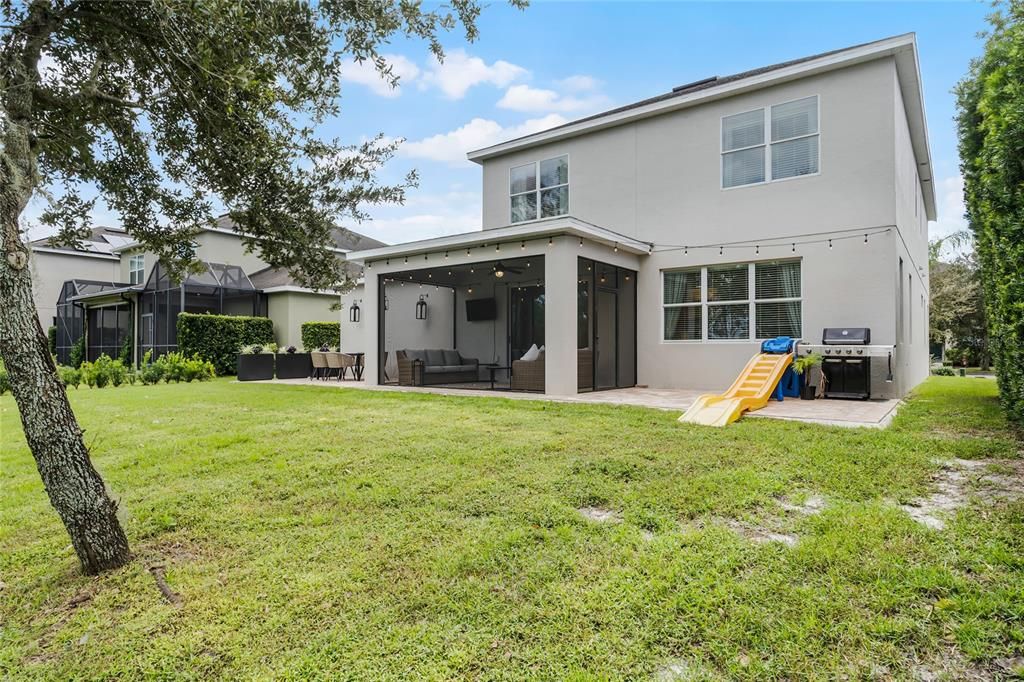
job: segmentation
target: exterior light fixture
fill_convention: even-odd
[[[582,249],[583,245],[583,241],[581,237],[579,241],[579,245]]]
[[[420,295],[419,299],[415,305],[415,319],[420,320],[425,320],[427,311],[427,305],[423,295]]]
[[[723,255],[724,249],[724,247],[720,246],[720,255]]]
[[[758,255],[759,253],[759,245],[756,245],[755,248],[755,254]]]
[[[500,252],[500,244],[496,244],[495,248],[495,252]]]
[[[792,243],[792,252],[796,253],[795,252],[795,243]]]
[[[549,247],[553,246],[553,238],[549,236],[549,240],[548,245]]]
[[[866,233],[864,236],[864,243],[867,244],[868,242],[868,236]]]
[[[390,264],[390,259],[386,259],[386,265],[389,266]]]
[[[467,248],[466,253],[467,256],[470,256],[471,254],[471,249],[469,248]]]
[[[506,273],[505,266],[499,261],[494,267],[494,274],[496,278],[500,279],[504,277]]]
[[[616,242],[613,249],[613,252],[618,252],[618,247],[617,242]]]
[[[404,259],[404,263],[407,264],[408,264],[408,259],[407,255]]]
[[[468,289],[468,293],[471,294],[473,293],[473,291],[472,287],[469,287]]]
[[[360,308],[357,302],[354,301],[350,307],[350,312],[349,316],[350,322],[357,323],[360,321]]]
[[[522,242],[521,243],[521,250],[525,250],[525,241],[524,241]]]
[[[833,247],[832,242],[832,239],[830,239],[828,240],[828,244],[830,251]]]
[[[446,261],[449,257],[449,255],[448,251],[445,251],[444,257]]]
[[[688,247],[686,246],[684,246],[684,255],[688,255]]]

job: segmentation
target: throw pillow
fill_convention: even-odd
[[[534,343],[527,352],[523,355],[521,359],[522,361],[531,362],[535,361],[539,355],[539,348]]]

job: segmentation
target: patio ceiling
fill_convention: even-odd
[[[527,285],[543,283],[544,277],[544,258],[541,254],[531,256],[494,259],[479,262],[445,265],[429,268],[391,272],[383,276],[385,281],[406,284],[443,287],[466,288],[472,285],[496,283],[506,283],[512,285]],[[499,278],[495,273],[496,266],[500,263],[503,267],[504,276]]]
[[[625,252],[640,255],[650,254],[653,245],[571,217],[559,217],[529,223],[436,238],[348,253],[348,260],[360,263],[366,263],[383,259],[443,252],[453,250],[502,244],[513,244],[565,236],[576,238],[617,248]]]

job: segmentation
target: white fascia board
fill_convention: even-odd
[[[349,253],[349,261],[362,264],[368,261],[434,252],[491,244],[530,240],[566,235],[611,246],[616,246],[623,251],[645,256],[651,252],[653,245],[576,219],[563,217],[535,221],[522,225],[515,225],[394,245]]]
[[[919,177],[928,220],[937,220],[937,207],[933,169],[923,91],[919,60],[915,37],[911,35],[910,45],[896,54],[896,66],[898,83],[905,110]]]
[[[243,233],[224,228],[212,227],[203,227],[200,231],[212,232],[239,237],[248,237],[253,238],[254,236],[247,233]],[[142,243],[134,241],[119,247],[111,249],[112,253],[120,253],[124,251],[134,249],[140,247]],[[349,250],[333,247],[327,247],[330,251],[341,254],[347,254]]]
[[[493,157],[537,145],[556,141],[689,107],[813,75],[889,56],[894,56],[908,48],[916,54],[916,43],[913,33],[898,36],[804,62],[702,90],[688,95],[683,95],[568,125],[469,152],[466,157],[471,161],[479,163]]]
[[[281,285],[272,287],[261,289],[262,293],[266,294],[283,293],[297,293],[335,297],[338,296],[338,292],[320,291],[293,285]]]
[[[35,252],[52,254],[71,257],[80,257],[119,261],[120,257],[109,254],[84,251],[69,251],[50,247],[30,246],[31,250]]]

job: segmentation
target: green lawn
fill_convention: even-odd
[[[957,678],[969,667],[999,671],[997,660],[1024,654],[1024,502],[974,496],[940,532],[917,524],[897,505],[930,494],[944,458],[1019,460],[1022,446],[999,417],[992,380],[932,377],[886,431],[852,430],[750,418],[721,430],[677,424],[675,413],[641,409],[232,383],[71,390],[95,463],[121,502],[136,562],[97,579],[80,576],[66,534],[48,504],[9,395],[0,398],[0,676],[11,679],[219,678],[472,679],[759,679],[910,678],[928,669]],[[183,604],[164,602],[147,567],[159,563]],[[758,527],[797,537],[795,546],[751,539]],[[618,522],[598,522],[580,515],[585,506],[618,512]],[[784,510],[815,496],[826,502],[819,515]],[[1018,462],[1001,462],[990,469],[1010,476]]]

